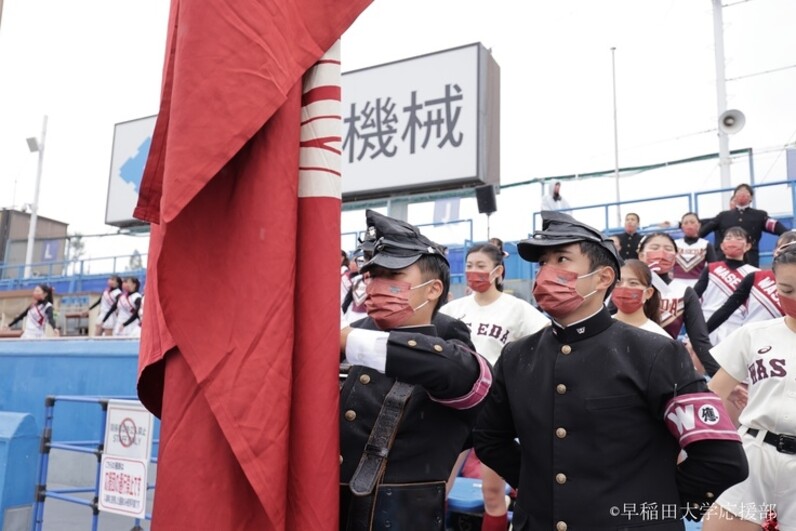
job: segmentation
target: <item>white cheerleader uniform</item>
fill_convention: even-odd
[[[475,296],[471,295],[454,300],[444,305],[439,311],[464,322],[470,328],[471,338],[477,352],[483,356],[494,366],[505,344],[536,332],[549,324],[549,320],[525,301],[509,294],[502,293],[492,304],[481,306],[475,300]]]
[[[110,312],[112,307],[122,292],[119,288],[115,288],[112,290],[106,288],[103,292],[100,299],[100,319],[104,318]],[[116,322],[116,314],[112,313],[102,323],[102,330],[113,330]]]
[[[38,339],[46,337],[46,326],[48,322],[54,329],[55,325],[51,312],[48,317],[48,310],[52,312],[53,305],[48,302],[40,302],[32,305],[27,311],[24,330],[21,339]]]
[[[706,322],[722,306],[739,286],[747,274],[758,271],[756,267],[746,264],[734,269],[728,266],[724,261],[708,264],[708,283],[702,296],[702,310]],[[739,308],[720,326],[709,335],[712,344],[717,345],[732,332],[743,325],[745,317],[745,308]]]
[[[137,292],[132,293],[123,293],[119,298],[117,302],[117,309],[116,324],[114,330],[114,335],[124,337],[140,337],[140,333],[141,327],[140,318],[136,317],[133,322],[125,326],[125,324],[132,316],[137,314],[136,307],[136,302],[142,300],[142,295]]]
[[[706,239],[700,238],[695,240],[688,238],[693,243],[689,243],[685,238],[680,238],[675,241],[677,252],[675,259],[675,264],[672,271],[672,284],[682,284],[686,286],[694,287],[702,272],[708,264],[708,248],[710,244]]]

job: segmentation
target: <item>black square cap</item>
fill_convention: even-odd
[[[565,213],[556,211],[542,211],[542,230],[534,232],[532,238],[518,242],[518,253],[525,260],[531,262],[538,262],[541,255],[548,248],[586,241],[591,241],[604,247],[615,261],[619,270],[624,263],[611,240],[604,238],[601,232]]]
[[[366,210],[366,218],[368,227],[367,234],[375,237],[373,244],[373,258],[359,268],[364,272],[374,265],[395,270],[402,269],[411,265],[424,255],[435,255],[440,257],[449,265],[441,246],[424,237],[416,227],[404,221],[388,217],[372,210]]]

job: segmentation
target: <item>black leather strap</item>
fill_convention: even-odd
[[[386,396],[380,412],[372,429],[367,443],[358,465],[350,481],[350,489],[355,496],[367,496],[373,493],[385,469],[389,452],[395,438],[405,406],[415,386],[396,381]]]
[[[796,437],[776,434],[771,432],[767,432],[764,437],[763,441],[775,447],[779,452],[789,454],[796,454]],[[748,428],[746,434],[755,437],[759,434],[759,429]]]
[[[352,493],[348,513],[346,531],[355,531],[368,530],[372,528],[376,501],[376,488],[384,473],[388,455],[395,438],[405,406],[415,386],[399,382],[395,382],[386,396],[379,414],[375,422],[357,468],[350,481],[349,488]]]

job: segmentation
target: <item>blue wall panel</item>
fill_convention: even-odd
[[[78,395],[135,397],[139,342],[135,340],[105,339],[74,339],[28,340],[0,340],[0,411],[31,413],[40,429],[44,425],[45,397],[49,395]],[[64,402],[56,402],[53,429],[53,439],[57,441],[100,439],[100,406],[93,404],[75,404]]]

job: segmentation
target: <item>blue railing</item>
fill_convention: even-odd
[[[577,217],[582,218],[584,214],[591,210],[601,211],[602,227],[590,219],[584,221],[594,223],[595,227],[603,231],[610,232],[620,229],[610,222],[611,214],[616,215],[616,209],[624,205],[640,205],[662,201],[673,202],[672,206],[667,204],[667,209],[683,214],[687,212],[694,211],[702,217],[710,217],[727,208],[727,205],[720,202],[713,201],[710,206],[706,206],[706,199],[733,192],[734,187],[707,190],[698,192],[678,194],[645,198],[632,200],[608,202],[572,208],[566,211]],[[767,183],[755,183],[754,188],[759,196],[759,191],[778,186],[786,186],[790,188],[791,208],[785,212],[780,212],[787,218],[792,218],[796,207],[796,181],[784,180]],[[533,216],[532,232],[538,230],[541,224],[540,212],[536,211]],[[674,223],[680,220],[668,220]],[[644,211],[639,208],[634,210]]]
[[[141,280],[143,285],[146,273],[146,254],[141,254],[141,269],[128,270],[130,255],[90,258],[74,261],[69,260],[50,262],[38,262],[30,265],[35,275],[25,278],[24,274],[25,266],[19,264],[9,265],[0,263],[0,290],[6,291],[13,290],[32,289],[36,284],[45,283],[55,286],[56,293],[71,293],[83,291],[103,291],[106,277],[114,273],[124,276],[136,276]]]
[[[129,265],[130,255],[95,258],[76,261],[44,262],[32,264],[33,270],[47,273],[24,279],[24,265],[0,265],[0,290],[32,289],[36,284],[44,282],[54,285],[59,293],[74,293],[84,291],[102,291],[107,275],[117,272],[123,275],[136,276],[145,281],[146,254],[141,254],[142,269],[131,271],[119,271]],[[732,190],[730,187],[710,190],[580,206],[569,209],[572,214],[608,234],[622,230],[610,222],[620,208],[634,205],[632,210],[644,212],[644,206],[664,202],[667,211],[679,213],[694,211],[705,217],[709,217],[725,209],[726,205],[716,200]],[[460,242],[449,246],[449,256],[455,281],[462,277],[466,248],[474,242],[474,219],[462,219],[441,223],[427,223],[418,225],[421,229],[425,228],[433,240],[438,228],[465,225],[464,234],[458,233],[454,240]],[[788,186],[791,206],[783,212],[771,212],[789,226],[793,226],[794,207],[796,203],[796,181],[785,180],[768,183],[755,183],[757,194],[770,192],[773,187]],[[522,264],[515,264],[511,255],[507,261],[507,278],[524,278],[529,269]],[[345,249],[350,242],[350,250],[355,249],[362,231],[351,231],[340,234]],[[761,241],[761,258],[765,261],[774,242],[770,235],[765,235]],[[531,233],[540,228],[540,212],[533,212]],[[660,228],[655,225],[641,228],[641,233]],[[671,223],[676,224],[677,220],[672,218]]]
[[[649,198],[603,203],[571,208],[566,211],[575,217],[580,218],[579,213],[583,214],[591,210],[595,210],[602,211],[603,221],[601,231],[609,231],[617,227],[609,221],[612,214],[616,218],[616,211],[611,209],[618,209],[625,205],[643,205],[646,203],[665,201],[671,201],[675,202],[671,206],[675,212],[680,212],[685,213],[691,211],[694,199],[693,194],[687,193],[683,193]],[[532,232],[541,229],[541,213],[537,211],[533,216]],[[640,208],[635,208],[632,210],[643,210]],[[586,222],[592,221],[590,220],[583,220]]]
[[[100,507],[99,503],[102,457],[104,450],[104,442],[102,438],[106,430],[108,401],[114,399],[137,400],[137,397],[100,397],[60,395],[56,396],[48,396],[45,401],[45,420],[41,440],[36,494],[31,525],[31,531],[43,531],[46,499],[52,499],[87,507],[91,510],[91,531],[99,530]],[[91,404],[100,406],[97,412],[100,428],[100,438],[92,440],[74,440],[59,442],[53,441],[53,429],[55,413],[55,406],[57,402]],[[97,459],[95,478],[93,485],[81,487],[61,488],[47,488],[51,449],[95,455]],[[160,440],[153,440],[154,450],[149,462],[157,464],[157,448]],[[141,529],[141,520],[135,517],[133,529]],[[85,499],[74,494],[93,494],[92,498]],[[147,491],[154,489],[154,483],[146,486]],[[145,513],[145,518],[151,521],[151,514]]]

